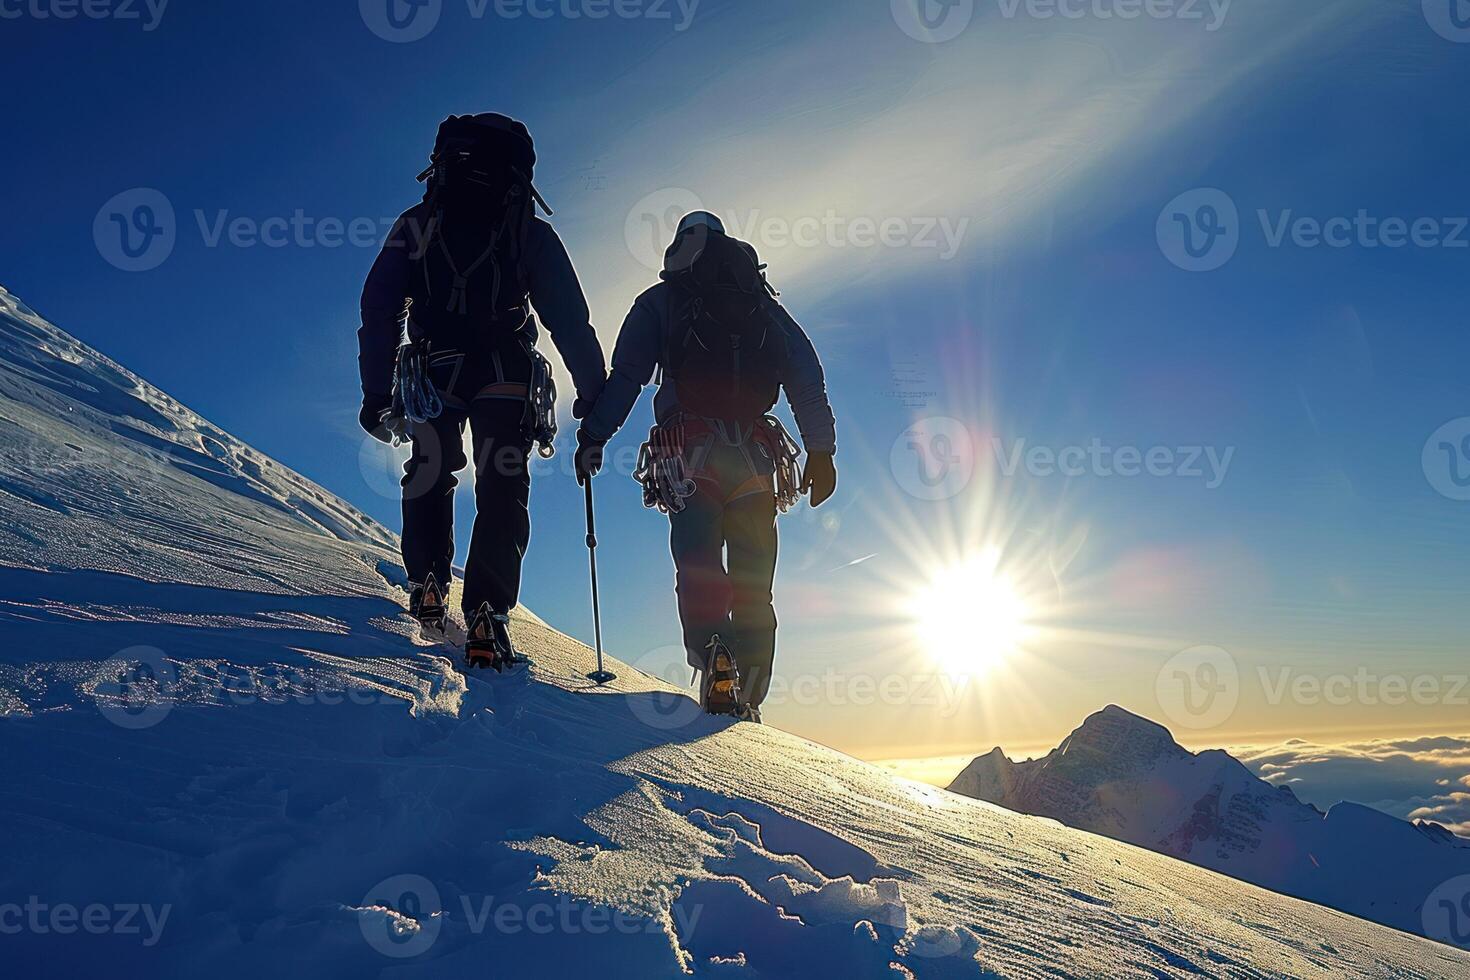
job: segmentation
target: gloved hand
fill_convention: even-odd
[[[811,453],[806,463],[801,490],[804,494],[810,493],[810,502],[812,507],[819,507],[834,494],[837,484],[837,474],[832,453]]]
[[[385,421],[384,415],[392,409],[392,396],[373,396],[369,395],[365,397],[359,414],[359,425],[373,438],[385,443],[392,444],[394,438],[392,431]]]
[[[572,417],[579,421],[586,419],[592,412],[606,384],[605,380],[598,384],[595,389],[581,392],[574,401],[572,409]]]
[[[605,442],[593,438],[583,429],[579,429],[577,436],[578,445],[574,463],[577,482],[579,486],[584,485],[600,472],[604,463]]]

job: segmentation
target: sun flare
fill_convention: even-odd
[[[1009,660],[1023,645],[1029,630],[1030,607],[1008,576],[998,568],[998,553],[989,551],[939,571],[913,598],[910,611],[926,651],[944,670],[957,675],[985,674]]]

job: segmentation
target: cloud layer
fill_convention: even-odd
[[[1445,735],[1369,741],[1331,746],[1293,739],[1279,745],[1236,748],[1229,750],[1254,771],[1273,784],[1289,786],[1302,800],[1324,808],[1343,800],[1359,801],[1405,819],[1435,821],[1463,836],[1470,836],[1470,735]]]

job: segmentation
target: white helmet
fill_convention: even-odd
[[[707,211],[694,211],[684,217],[680,222],[676,231],[676,237],[691,229],[705,227],[722,234],[726,233],[725,226],[719,217]]]

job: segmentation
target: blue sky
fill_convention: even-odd
[[[632,16],[568,17],[600,8],[588,0],[525,7],[441,0],[433,30],[408,44],[380,38],[387,2],[223,5],[173,0],[157,18],[37,18],[37,4],[0,3],[8,144],[1,163],[12,230],[0,247],[0,281],[43,314],[216,422],[397,528],[397,510],[356,429],[355,305],[375,237],[331,248],[322,221],[382,223],[412,203],[436,124],[447,113],[497,109],[527,120],[539,144],[538,183],[579,268],[608,349],[671,213],[703,203],[753,240],[826,360],[840,427],[842,488],[831,506],[786,517],[778,602],[790,696],[767,713],[776,723],[870,757],[935,755],[1050,743],[1109,700],[1159,719],[1198,745],[1262,735],[1354,736],[1464,727],[1468,707],[1447,691],[1464,668],[1467,520],[1455,466],[1466,418],[1467,138],[1459,93],[1470,79],[1470,46],[1430,3],[1233,3],[1135,19],[1099,16],[1128,6],[1100,0],[1074,18],[1000,0],[933,7],[938,34],[919,33],[905,1],[628,3]],[[678,659],[665,522],[640,508],[634,484],[613,473],[599,482],[609,648],[662,674]],[[1025,650],[972,677],[914,641],[907,597],[943,568],[992,552],[1029,607]],[[525,603],[568,632],[590,634],[578,490],[560,470],[538,480]],[[173,210],[173,248],[156,268],[125,272],[107,238],[109,213],[131,213],[138,187],[158,190]],[[209,237],[238,218],[251,230],[300,214],[312,229],[281,247]],[[1223,666],[1229,710],[1199,714],[1167,686],[1176,675],[1212,680]],[[1184,251],[1183,228],[1199,243],[1224,194],[1226,235],[1199,261]],[[960,461],[936,488],[920,480],[912,444]],[[1439,682],[1439,693],[1388,704],[1382,675]],[[1376,676],[1341,704],[1309,687],[1366,670]],[[613,449],[634,449],[649,421],[646,402]],[[1320,243],[1304,220],[1328,223],[1341,248]],[[1418,238],[1389,248],[1392,217]],[[975,635],[990,631],[983,603],[973,609]],[[893,682],[883,696],[854,678]]]

